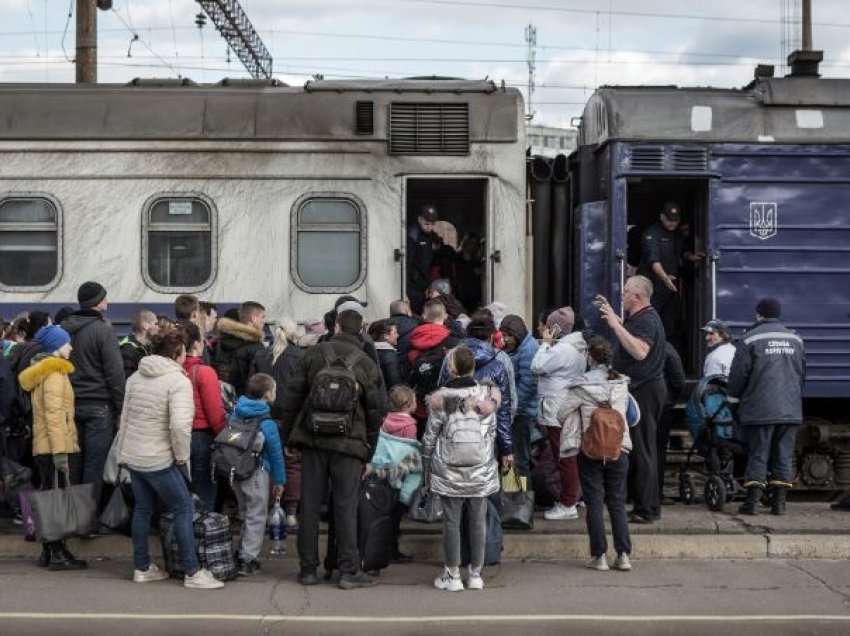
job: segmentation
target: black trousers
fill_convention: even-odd
[[[357,516],[360,479],[364,465],[362,461],[349,455],[309,448],[303,448],[302,453],[302,474],[301,517],[299,521],[297,544],[301,570],[305,572],[315,572],[319,565],[319,533],[320,511],[329,483],[332,491],[332,511],[338,554],[337,566],[342,574],[355,574],[360,568],[357,538]]]
[[[578,467],[584,500],[587,507],[586,521],[590,544],[591,557],[598,557],[606,553],[607,547],[604,518],[604,511],[606,506],[610,517],[616,554],[631,554],[631,546],[625,502],[626,492],[626,481],[629,464],[629,455],[623,452],[617,462],[606,462],[589,459],[579,452],[578,459]]]
[[[629,488],[634,504],[633,512],[642,516],[651,518],[660,515],[660,500],[658,484],[657,432],[666,400],[666,386],[662,378],[644,384],[631,392],[638,403],[641,414],[641,421],[629,431],[633,447],[630,459]]]

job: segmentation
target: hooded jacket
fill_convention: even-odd
[[[77,403],[86,401],[110,403],[117,413],[122,410],[126,380],[118,340],[110,324],[98,310],[86,309],[74,313],[63,322],[62,326],[71,336],[72,351],[70,360],[75,369],[70,378]]]
[[[386,415],[382,425],[382,431],[392,436],[410,439],[416,439],[417,435],[417,426],[415,418],[406,413],[400,412],[391,412]]]
[[[365,474],[375,474],[380,478],[386,478],[392,488],[399,490],[399,499],[402,504],[409,505],[415,491],[421,487],[423,476],[423,469],[421,453],[421,444],[415,438],[411,439],[396,436],[382,429],[380,433],[375,452]]]
[[[69,361],[56,356],[42,354],[34,359],[31,365],[20,373],[19,380],[22,389],[30,393],[33,413],[33,455],[71,454],[79,452],[78,438],[74,418],[74,394],[69,376],[75,369]]]
[[[217,435],[224,427],[226,423],[226,414],[223,405],[219,381],[213,368],[204,364],[201,357],[186,357],[183,367],[192,384],[193,390],[193,400],[195,411],[192,430],[208,430]]]
[[[260,427],[264,437],[264,442],[262,452],[262,469],[269,473],[273,485],[284,485],[286,481],[285,463],[282,444],[277,423],[269,417],[271,412],[269,404],[262,400],[257,400],[241,395],[234,409],[235,416],[246,421],[255,418],[262,418]]]
[[[561,426],[561,436],[560,453],[561,457],[569,457],[577,455],[581,446],[582,435],[589,428],[594,410],[598,407],[600,402],[607,402],[622,415],[625,424],[629,377],[623,375],[614,380],[608,380],[608,366],[600,365],[574,379],[565,395],[559,402],[557,418]],[[621,451],[629,452],[632,447],[628,426],[626,424]]]
[[[400,356],[406,359],[406,355],[410,348],[410,334],[423,322],[419,319],[405,314],[394,314],[389,317],[396,322],[399,335],[398,350]]]
[[[119,463],[141,472],[164,470],[177,462],[188,462],[190,455],[191,434],[194,415],[194,405],[192,384],[181,365],[172,359],[152,354],[142,359],[138,371],[127,381],[127,390],[119,430]]]
[[[429,397],[429,416],[422,442],[422,455],[426,474],[430,474],[430,488],[438,495],[450,497],[486,497],[497,492],[500,488],[494,442],[499,438],[500,446],[504,446],[496,412],[502,409],[500,392],[494,385],[480,384],[469,378],[456,378]],[[466,462],[457,462],[457,447],[453,433],[458,420],[476,416],[480,427],[481,436],[477,452],[481,460],[471,466]],[[509,437],[506,444],[510,447]]]
[[[403,384],[403,380],[399,364],[399,355],[396,349],[389,343],[381,341],[374,343],[385,386],[387,391],[397,385]]]
[[[518,347],[512,352],[508,353],[512,363],[516,383],[517,403],[517,414],[533,419],[537,418],[538,406],[537,400],[538,386],[538,380],[531,370],[531,364],[539,348],[537,341],[531,334],[527,334]]]
[[[217,324],[217,330],[220,335],[212,365],[218,374],[219,379],[232,385],[238,394],[242,394],[250,374],[251,365],[257,352],[263,350],[263,333],[251,325],[226,318],[221,318]]]
[[[446,349],[450,348],[458,342],[454,339],[450,340],[451,336],[449,329],[444,325],[432,323],[425,323],[418,326],[411,332],[409,340],[409,351],[407,355],[408,362],[413,365],[421,354],[444,344]]]
[[[585,355],[587,346],[581,332],[573,332],[563,337],[552,345],[545,343],[541,344],[531,363],[532,373],[538,377],[538,398],[558,398],[563,396],[565,390],[575,378],[579,377],[585,372],[587,364]]]

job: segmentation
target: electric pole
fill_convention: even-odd
[[[236,54],[247,70],[254,79],[266,78],[271,80],[273,61],[272,57],[238,0],[196,0],[209,17],[229,46]]]
[[[97,0],[76,0],[76,57],[75,62],[77,83],[97,83]]]
[[[527,55],[528,76],[527,99],[527,109],[526,120],[533,120],[534,113],[532,104],[535,87],[536,54],[537,38],[537,32],[536,28],[533,24],[529,24],[525,30],[525,40],[528,46]]]
[[[806,51],[812,50],[812,27],[811,4],[811,0],[802,0],[802,49]]]

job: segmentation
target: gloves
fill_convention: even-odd
[[[61,453],[52,455],[53,462],[55,469],[59,472],[63,472],[67,475],[70,469],[69,462],[69,455],[66,453]]]

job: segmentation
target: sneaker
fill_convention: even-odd
[[[445,591],[456,592],[464,590],[464,585],[459,575],[452,575],[446,568],[442,575],[435,579],[434,584],[435,588]]]
[[[484,583],[482,578],[480,572],[476,573],[470,569],[468,578],[466,586],[467,589],[479,591],[484,589]]]
[[[168,579],[169,575],[164,571],[160,570],[154,563],[151,563],[147,570],[134,570],[133,577],[133,582],[138,583],[144,583],[160,581]]]
[[[606,556],[607,555],[603,554],[599,556],[591,558],[591,559],[586,565],[587,568],[599,571],[607,571],[610,569],[608,565]]]
[[[579,515],[576,506],[572,506],[568,507],[559,502],[544,513],[544,518],[547,520],[566,520],[577,519]]]
[[[298,576],[298,581],[301,585],[306,586],[313,586],[319,584],[319,580],[316,571],[312,570],[302,570]]]
[[[632,568],[630,561],[629,555],[625,553],[620,553],[617,557],[613,566],[614,570],[625,571],[630,571]]]
[[[239,561],[238,570],[238,574],[241,576],[251,576],[256,573],[260,569],[255,565],[256,561]]]
[[[351,590],[361,588],[374,586],[378,583],[374,578],[362,571],[355,574],[344,574],[340,576],[338,587],[344,590]]]
[[[220,589],[224,587],[224,583],[218,580],[207,570],[202,568],[198,570],[193,576],[186,575],[184,578],[184,587],[188,589],[208,590],[215,589]]]
[[[293,529],[297,528],[298,523],[297,518],[295,514],[287,514],[285,518],[285,524],[288,529]]]

